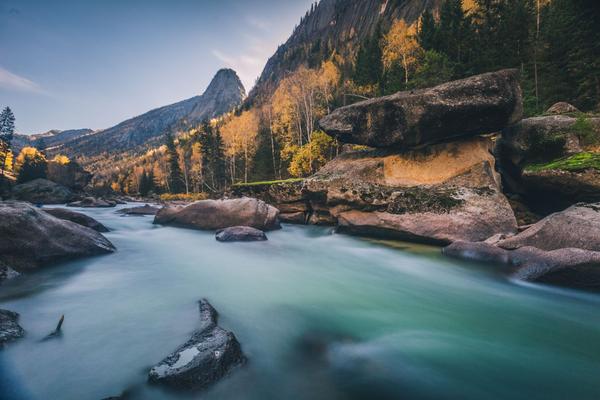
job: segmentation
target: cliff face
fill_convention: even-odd
[[[441,0],[321,0],[316,7],[307,13],[286,43],[279,47],[275,54],[269,59],[261,75],[249,96],[249,101],[271,94],[279,81],[283,78],[286,72],[295,70],[300,65],[310,65],[330,56],[334,51],[348,61],[355,56],[361,42],[372,34],[380,22],[382,28],[388,27],[395,19],[403,19],[410,23],[416,21],[425,9],[436,10],[440,7]]]
[[[56,151],[74,157],[88,157],[107,152],[112,154],[124,151],[134,151],[158,144],[167,131],[175,129],[177,125],[182,122],[195,123],[224,114],[240,104],[245,96],[245,90],[235,71],[228,69],[222,69],[215,76],[206,90],[203,94],[177,103],[152,110],[144,114],[125,121],[111,128],[100,131],[92,135],[83,136],[64,144]]]

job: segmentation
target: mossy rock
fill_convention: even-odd
[[[526,172],[538,172],[550,170],[560,170],[572,172],[577,172],[589,169],[593,169],[600,170],[600,153],[582,152],[569,157],[555,160],[548,163],[528,165],[525,169]]]

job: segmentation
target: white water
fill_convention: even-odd
[[[113,229],[107,236],[119,250],[111,255],[72,262],[44,270],[0,287],[0,307],[19,312],[28,336],[0,351],[0,399],[72,400],[99,399],[129,390],[131,399],[418,399],[599,399],[600,390],[600,296],[507,281],[495,266],[468,264],[443,258],[438,249],[419,246],[395,248],[367,240],[332,234],[329,228],[290,226],[270,234],[266,243],[217,243],[212,233],[154,226],[150,217],[121,217],[110,210],[83,210]],[[197,301],[206,296],[220,313],[220,325],[236,334],[250,362],[204,393],[187,395],[147,385],[147,371],[188,339],[199,324]],[[66,314],[62,337],[40,341],[51,332],[62,314]]]

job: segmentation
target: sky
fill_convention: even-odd
[[[25,134],[39,133],[54,129],[62,130],[84,128],[103,129],[155,108],[195,96],[203,92],[218,69],[228,67],[236,70],[248,92],[260,74],[267,60],[288,37],[313,0],[36,0],[0,0],[0,107],[10,106],[15,115],[17,132]]]

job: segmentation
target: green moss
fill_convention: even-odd
[[[589,146],[598,144],[600,141],[600,133],[596,132],[592,124],[589,119],[584,116],[578,117],[576,122],[571,129],[579,138],[584,146]]]
[[[539,172],[549,170],[560,170],[574,172],[582,171],[588,169],[593,169],[600,170],[600,153],[583,152],[569,157],[556,160],[543,164],[534,164],[526,167],[524,171],[535,172]]]
[[[304,180],[303,178],[290,178],[292,179],[283,180],[267,181],[263,181],[244,183],[240,183],[232,185],[234,187],[243,187],[264,186],[276,185],[280,184],[293,183],[300,182]]]
[[[528,147],[527,158],[535,162],[546,161],[550,159],[553,159],[562,155],[566,144],[566,133],[558,133],[550,135],[546,135],[537,131],[535,131],[527,137],[526,142]]]

